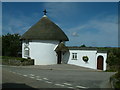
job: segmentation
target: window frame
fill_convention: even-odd
[[[25,47],[24,50],[24,57],[29,57],[30,53],[30,51],[29,47]]]
[[[77,54],[78,53],[72,53],[72,60],[77,60],[77,56],[78,58]]]

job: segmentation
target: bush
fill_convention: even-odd
[[[113,83],[113,85],[115,89],[116,90],[118,89],[119,90],[118,88],[120,88],[120,73],[119,72],[115,74],[110,78],[110,81],[114,82]]]
[[[109,68],[109,70],[114,70],[119,71],[120,69],[120,48],[109,48],[108,56],[107,59],[106,63],[108,64]]]
[[[5,56],[14,56],[12,57],[16,56],[17,57],[18,56],[18,52],[21,52],[22,48],[22,44],[20,40],[21,35],[17,34],[9,34],[9,33],[5,35],[2,35],[2,55]]]
[[[120,88],[120,81],[117,81],[115,85],[115,88]]]

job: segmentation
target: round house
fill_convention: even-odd
[[[46,16],[46,12],[43,17],[34,25],[27,31],[23,34],[21,38],[22,42],[22,58],[30,58],[35,60],[34,63],[36,65],[44,65],[57,64],[59,59],[58,57],[62,56],[60,55],[62,54],[58,54],[55,50],[58,45],[62,42],[68,41],[69,40],[65,33],[54,23]]]

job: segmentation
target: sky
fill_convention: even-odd
[[[47,14],[48,18],[59,26],[65,33],[68,37],[70,39],[66,43],[67,46],[80,46],[83,44],[87,45],[85,46],[102,47],[117,47],[118,45],[118,3],[116,2],[2,2],[2,34],[12,33],[10,34],[18,33],[22,35],[23,34],[33,25],[41,19],[43,15],[43,10],[46,9],[48,13]]]

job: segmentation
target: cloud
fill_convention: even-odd
[[[105,13],[101,15],[96,16],[96,14],[93,19],[92,17],[84,21],[87,21],[83,23],[83,22],[80,21],[80,24],[79,21],[81,18],[78,21],[77,19],[83,15],[80,14],[84,13],[81,11],[84,11],[81,5],[77,5],[73,3],[66,4],[64,1],[64,3],[60,2],[55,3],[51,3],[45,2],[42,8],[46,8],[49,14],[47,14],[50,19],[63,29],[65,33],[66,33],[70,40],[68,43],[68,45],[79,45],[84,44],[88,46],[115,46],[117,45],[118,37],[117,32],[118,34],[118,29],[117,16],[113,15],[105,14]],[[13,15],[7,14],[6,13],[8,12],[4,13],[3,14],[3,33],[9,32],[10,33],[18,33],[22,34],[29,29],[29,27],[36,23],[38,20],[39,19],[41,18],[38,13],[33,13],[29,16],[27,16],[20,12],[18,16],[17,17]],[[74,18],[77,17],[76,19]],[[79,14],[78,12],[79,10]],[[73,19],[73,23],[72,21]]]
[[[80,36],[76,33],[78,32],[74,32],[73,31],[72,36],[76,37]]]
[[[85,23],[87,24],[82,24],[81,26],[81,24],[72,28],[66,29],[69,34],[68,35],[70,39],[70,42],[69,40],[68,45],[72,44],[73,45],[79,45],[83,43],[89,46],[117,46],[118,44],[118,24],[116,23],[117,21],[118,20],[116,15],[107,15],[109,16],[100,17],[92,19],[87,22]],[[72,36],[76,36],[76,33],[78,37],[74,38],[76,37],[72,37]],[[71,42],[76,42],[74,43]]]
[[[79,13],[75,11],[78,11],[78,9],[80,14],[80,7],[79,9],[77,5],[76,7],[76,3],[64,2],[55,2],[57,3],[53,2],[55,3],[46,3],[44,4],[44,8],[46,8],[47,9],[49,14],[48,14],[50,17],[54,19],[55,18],[59,18],[57,17],[61,18],[61,16],[64,21],[66,18],[71,18],[70,17],[71,15],[72,17],[75,12],[75,14]],[[68,17],[68,16],[69,16],[69,17]]]
[[[71,23],[70,26],[66,28],[67,25],[69,25],[64,22],[63,22],[58,19],[56,19],[60,21],[56,21],[54,21],[58,23],[58,25],[62,26],[62,28],[69,38],[71,40],[66,44],[69,45],[79,45],[84,43],[89,46],[117,46],[118,42],[118,23],[117,25],[118,20],[117,15],[110,15],[106,12],[107,13],[103,12],[104,13],[98,14],[92,18],[91,18],[83,24],[82,22],[77,22],[77,25],[72,25],[71,27]],[[49,13],[48,15],[54,20],[55,18],[59,18],[67,22],[72,17],[76,17],[78,11],[82,13],[82,10],[80,10],[80,4],[79,7],[75,4],[73,3],[65,4],[67,3],[47,3],[43,5],[45,6],[43,7],[48,8]],[[62,15],[60,14],[58,13],[62,13]],[[74,13],[75,11],[75,15]],[[74,24],[73,22],[72,24]],[[75,5],[77,6],[74,6]]]
[[[30,16],[26,16],[22,13],[21,13],[17,16],[12,15],[4,13],[3,14],[3,25],[2,30],[3,34],[9,33],[13,33],[11,34],[16,33],[23,34],[25,32],[36,22],[34,21],[38,21],[34,19],[34,15],[35,16],[38,14],[34,13]]]
[[[0,37],[2,34],[2,30],[1,32],[2,28],[2,2],[0,2]]]

